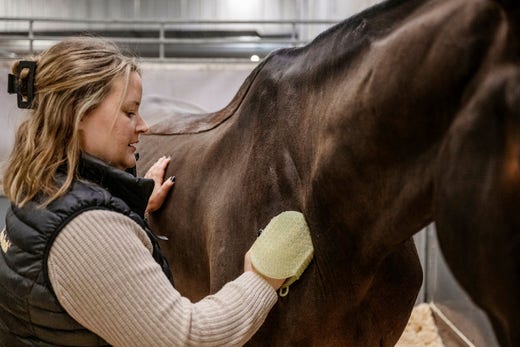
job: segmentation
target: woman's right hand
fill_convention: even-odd
[[[146,178],[153,179],[155,185],[152,193],[149,199],[146,209],[146,214],[153,212],[159,209],[162,205],[175,182],[175,176],[172,176],[165,180],[164,177],[167,167],[171,160],[170,157],[163,156],[156,161],[147,172],[144,176]]]
[[[250,250],[245,254],[244,261],[244,271],[250,271],[254,272],[260,276],[272,286],[274,290],[278,290],[283,284],[286,280],[287,279],[274,279],[266,276],[257,271],[254,267],[251,261],[250,256]]]

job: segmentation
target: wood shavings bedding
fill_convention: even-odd
[[[433,317],[430,306],[425,303],[415,306],[408,323],[400,339],[396,345],[396,347],[444,347],[443,341],[439,335],[438,330]]]

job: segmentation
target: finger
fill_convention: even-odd
[[[169,164],[171,160],[171,158],[166,158],[159,162],[157,168],[155,169],[157,173],[157,175],[159,175],[162,180]]]
[[[160,157],[156,160],[157,161],[153,163],[151,167],[155,167],[156,166],[167,157],[165,156],[161,156],[163,157]]]
[[[165,168],[167,166],[171,159],[170,157],[166,157],[164,156],[160,158],[153,164],[152,168],[157,169]]]
[[[158,163],[158,165],[164,168],[166,168],[170,161],[171,161],[171,157],[167,156],[169,157],[165,157],[161,158],[161,159]]]
[[[175,183],[175,176],[172,176],[163,183],[158,190],[156,194],[157,196],[157,200],[161,202],[162,205],[162,203]]]
[[[173,186],[175,184],[176,178],[175,176],[172,176],[166,180],[165,181],[165,182],[161,185],[160,190],[161,195],[162,193],[167,194],[169,191]]]
[[[147,178],[152,178],[162,184],[162,180],[167,167],[171,160],[171,157],[166,157],[162,156],[164,157],[159,158],[146,173],[144,177]]]
[[[156,211],[162,205],[168,194],[175,182],[175,176],[173,176],[168,179],[153,193],[153,198],[152,196],[148,203],[147,210],[150,212]]]

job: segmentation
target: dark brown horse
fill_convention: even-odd
[[[254,241],[259,228],[264,227],[271,217],[284,210],[301,210],[309,221],[316,257],[287,297],[282,297],[249,345],[293,346],[394,346],[406,325],[422,280],[421,268],[411,236],[434,220],[443,249],[453,272],[471,296],[488,314],[502,346],[520,346],[520,112],[519,10],[515,2],[484,0],[390,0],[369,9],[329,29],[305,47],[280,50],[270,55],[251,73],[227,108],[213,114],[177,116],[158,124],[141,140],[139,172],[144,172],[158,155],[172,155],[169,171],[177,176],[177,185],[163,209],[151,217],[154,228],[170,238],[162,246],[169,259],[178,289],[194,301],[214,292],[241,273],[244,254]]]

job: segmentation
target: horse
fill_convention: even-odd
[[[176,289],[193,301],[215,292],[242,272],[243,256],[256,239],[258,230],[282,210],[302,211],[309,225],[316,255],[304,274],[277,303],[260,329],[250,341],[249,346],[393,346],[406,326],[422,281],[422,271],[411,236],[434,221],[442,249],[453,274],[476,303],[486,311],[501,346],[520,346],[520,220],[517,208],[520,198],[520,130],[519,5],[513,1],[473,0],[388,0],[365,10],[324,31],[306,46],[282,49],[272,52],[251,72],[228,105],[214,113],[176,115],[154,125],[139,143],[138,173],[143,174],[159,154],[172,156],[167,175],[176,174],[177,183],[162,209],[150,215],[152,228],[170,239],[161,243],[174,275]]]

